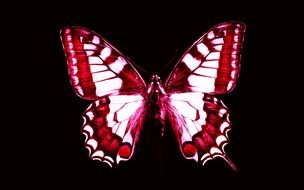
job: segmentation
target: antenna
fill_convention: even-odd
[[[176,48],[175,51],[172,57],[169,61],[169,62],[165,64],[159,72],[160,75],[168,66],[172,64],[172,63],[176,58],[179,52],[178,48],[177,50]]]

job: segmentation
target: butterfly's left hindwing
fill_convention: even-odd
[[[137,140],[143,123],[143,111],[145,110],[143,98],[146,92],[145,83],[127,58],[102,37],[96,33],[87,29],[79,27],[66,27],[61,30],[61,38],[63,47],[66,57],[69,73],[70,81],[74,90],[82,99],[94,101],[84,113],[84,124],[82,128],[82,133],[86,136],[85,145],[88,150],[91,158],[97,160],[107,163],[111,166],[117,163],[121,160],[127,160],[131,158]]]
[[[92,159],[102,161],[108,163],[111,167],[113,164],[117,164],[122,160],[129,160],[132,156],[134,150],[135,144],[138,139],[139,133],[143,124],[144,107],[142,103],[143,99],[140,95],[119,95],[117,96],[105,96],[94,102],[91,105],[84,113],[84,124],[82,128],[82,133],[86,136],[85,143],[86,148],[87,148]]]

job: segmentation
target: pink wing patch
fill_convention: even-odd
[[[245,29],[245,24],[234,22],[226,22],[218,25],[212,28],[190,47],[178,62],[165,84],[166,88],[169,93],[174,92],[200,92],[214,94],[222,94],[231,91],[234,87],[238,77],[240,69],[240,55]]]
[[[80,97],[89,100],[96,100],[100,97],[107,95],[132,94],[140,93],[144,92],[145,84],[141,77],[130,63],[127,58],[97,33],[80,27],[66,27],[61,30],[61,38],[67,61],[70,78],[70,80],[74,89]]]
[[[236,170],[236,168],[224,152],[224,147],[228,142],[227,132],[232,128],[228,118],[229,117],[228,110],[222,102],[210,94],[206,94],[195,92],[190,93],[182,93],[172,94],[170,97],[171,109],[168,113],[169,121],[180,145],[180,149],[186,159],[193,159],[204,164],[208,161],[216,157],[221,157],[225,159],[232,168]]]
[[[101,161],[109,164],[110,166],[118,164],[121,160],[128,160],[132,157],[133,151],[143,123],[143,117],[142,117],[144,110],[142,102],[143,101],[143,97],[139,95],[120,95],[116,96],[105,96],[94,102],[90,106],[84,113],[84,124],[82,128],[82,133],[86,136],[85,143],[86,148],[89,150],[89,154],[92,159]]]

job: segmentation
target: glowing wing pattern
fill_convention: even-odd
[[[237,22],[226,22],[218,25],[212,28],[190,47],[177,63],[165,84],[165,89],[169,95],[172,105],[168,114],[171,125],[179,143],[183,155],[188,159],[194,159],[204,164],[209,160],[218,156],[224,158],[233,169],[237,169],[225,153],[224,147],[228,142],[227,132],[231,127],[228,117],[228,111],[224,104],[213,95],[228,93],[234,88],[240,69],[240,55],[245,29],[245,25]]]
[[[85,144],[89,151],[91,157],[109,164],[111,166],[115,163],[121,160],[127,160],[132,156],[136,141],[142,125],[140,116],[143,109],[143,98],[146,86],[144,82],[127,58],[102,37],[96,33],[87,29],[79,27],[67,27],[62,29],[61,34],[61,38],[67,61],[71,84],[76,92],[81,98],[94,101],[85,112],[84,117],[85,122],[82,131],[86,138]]]
[[[188,49],[177,63],[167,80],[164,87],[165,98],[161,98],[156,102],[151,102],[148,97],[152,92],[159,96],[159,92],[147,88],[145,83],[127,58],[102,37],[96,33],[87,29],[79,27],[67,27],[62,29],[61,38],[67,61],[70,79],[73,88],[81,98],[93,101],[84,114],[84,124],[81,132],[86,136],[85,145],[92,159],[99,160],[113,166],[123,160],[129,160],[132,156],[142,127],[149,111],[147,105],[154,103],[161,105],[160,112],[166,116],[180,145],[180,149],[185,158],[195,160],[203,164],[216,157],[222,157],[235,170],[237,169],[225,153],[224,146],[229,142],[227,134],[231,127],[227,107],[215,96],[230,92],[235,87],[240,70],[240,55],[245,29],[245,24],[237,22],[226,22],[215,26],[208,31]],[[152,89],[164,89],[155,83]]]
[[[177,63],[165,84],[166,89],[168,93],[175,92],[200,92],[214,94],[222,94],[231,91],[234,87],[238,77],[240,69],[240,55],[244,34],[245,28],[244,24],[235,22],[226,22],[218,25],[212,28],[190,47]]]

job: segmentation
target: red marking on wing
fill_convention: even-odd
[[[128,145],[122,145],[119,150],[118,153],[120,156],[120,157],[125,158],[129,158],[131,154],[131,147]]]
[[[141,77],[134,68],[128,59],[100,35],[87,29],[79,27],[66,27],[61,30],[61,38],[67,61],[71,84],[78,95],[83,98],[89,100],[96,100],[100,97],[108,95],[129,94],[138,94],[145,93],[145,83]]]
[[[82,133],[86,136],[85,145],[89,152],[90,157],[97,160],[108,163],[111,166],[117,163],[121,160],[127,160],[131,158],[138,137],[143,123],[143,112],[144,110],[142,100],[139,96],[132,96],[130,99],[125,96],[104,96],[91,104],[84,114],[84,124],[82,128]]]
[[[171,95],[170,100],[170,104],[166,106],[169,108],[168,114],[168,118],[178,142],[179,142],[181,151],[186,159],[193,159],[204,164],[208,161],[216,157],[221,157],[228,162],[229,165],[234,169],[236,168],[225,153],[224,150],[224,146],[229,143],[227,133],[230,129],[231,125],[228,119],[229,115],[227,109],[223,103],[212,95],[199,93],[187,93],[179,94],[179,93]],[[180,109],[182,105],[183,110]]]
[[[231,91],[234,87],[238,77],[240,69],[240,56],[243,40],[245,29],[245,25],[237,22],[226,22],[218,25],[212,28],[204,34],[188,49],[178,62],[165,83],[165,87],[168,93],[196,92],[200,92],[214,94],[223,94]]]

